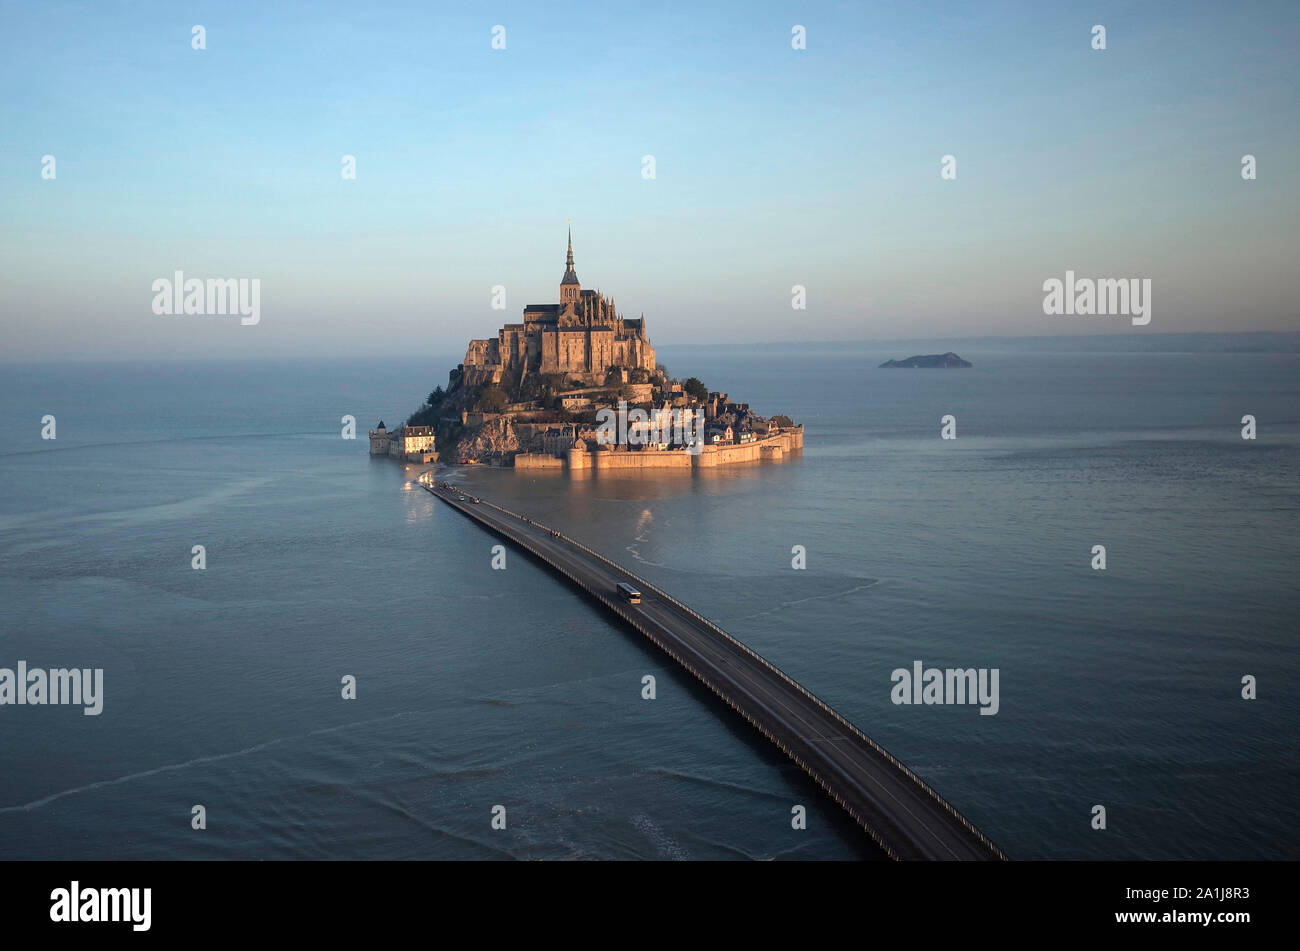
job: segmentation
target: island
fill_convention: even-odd
[[[575,270],[570,230],[565,270],[560,283],[559,302],[524,306],[521,322],[505,324],[493,338],[470,340],[463,363],[450,371],[446,387],[438,385],[398,429],[390,431],[381,424],[370,432],[370,453],[410,462],[512,466],[521,469],[689,469],[748,462],[781,460],[803,449],[803,427],[782,413],[765,417],[723,392],[712,391],[698,378],[675,379],[658,363],[647,333],[645,315],[631,319],[620,314],[613,297],[581,286]]]
[[[971,368],[972,364],[951,351],[943,354],[921,355],[915,355],[902,360],[889,360],[879,365],[880,368]]]

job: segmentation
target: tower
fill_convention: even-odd
[[[369,430],[369,438],[370,446],[369,451],[371,455],[387,455],[392,437],[386,429],[382,419],[376,429]]]
[[[576,308],[580,303],[581,287],[574,268],[571,230],[570,226],[568,240],[568,247],[566,261],[566,270],[563,276],[560,287],[560,304],[562,309],[571,304]]]

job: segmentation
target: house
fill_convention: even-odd
[[[435,448],[435,430],[428,426],[405,426],[389,435],[388,456],[405,461],[426,462],[436,461],[437,455]]]
[[[574,426],[568,424],[567,426],[551,427],[539,435],[543,453],[559,455],[573,448],[576,439]]]
[[[706,427],[706,442],[710,444],[728,444],[734,442],[734,431],[732,426],[728,425],[724,427]]]

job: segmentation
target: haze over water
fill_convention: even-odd
[[[396,426],[458,360],[9,366],[1,377],[0,665],[104,667],[104,714],[59,707],[0,707],[0,858],[852,858],[870,855],[863,837],[795,767],[655,650],[513,549],[505,572],[489,570],[493,538],[410,483],[423,468],[367,458],[365,430],[381,418]],[[1300,355],[1282,354],[1032,352],[1014,342],[948,346],[976,364],[970,371],[878,370],[877,363],[917,351],[859,345],[751,349],[659,349],[670,371],[808,425],[804,455],[788,462],[703,472],[573,476],[455,469],[446,478],[575,536],[672,593],[784,668],[916,771],[1014,858],[1300,858],[1297,755],[1289,737],[1300,705],[1295,566],[1300,560]],[[939,667],[999,667],[1000,713],[981,717],[976,706],[893,706],[890,673],[917,660]],[[792,804],[809,807],[808,831],[790,830]],[[1092,804],[1108,806],[1108,830],[1089,829]],[[360,438],[340,440],[338,418],[354,414]],[[55,414],[59,439],[41,442],[39,419]],[[1259,700],[1240,699],[1242,675],[1259,678]],[[492,805],[508,807],[508,830],[489,829]],[[942,415],[957,416],[958,440],[939,439]],[[1107,571],[1089,569],[1092,545],[1107,546]],[[207,806],[208,830],[190,830],[192,805]],[[357,676],[358,700],[340,699],[342,675]],[[1255,415],[1260,438],[1242,441],[1240,418]],[[640,699],[644,674],[658,677],[658,700]],[[190,569],[192,545],[207,546],[207,570]],[[791,546],[806,546],[807,570],[791,570]]]

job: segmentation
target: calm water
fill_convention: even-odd
[[[409,483],[421,469],[366,457],[365,430],[379,418],[396,424],[456,359],[375,363],[8,366],[0,374],[0,665],[104,667],[106,700],[99,718],[65,707],[0,707],[0,858],[854,858],[868,855],[860,835],[789,765],[657,654],[520,555],[490,571],[491,538]],[[1296,355],[1080,354],[959,351],[977,364],[969,371],[877,371],[897,350],[803,347],[779,351],[661,350],[671,370],[808,424],[806,452],[795,461],[701,474],[575,478],[484,469],[454,471],[450,478],[567,531],[662,585],[786,669],[893,751],[1016,858],[1300,858],[1296,567],[1300,562],[1300,361]],[[890,672],[920,658],[929,665],[1000,668],[1001,712],[985,717],[969,706],[892,706]],[[791,804],[809,806],[809,830],[790,830]],[[1092,804],[1108,806],[1108,831],[1088,828]],[[361,439],[339,439],[342,414],[356,415]],[[1242,675],[1258,677],[1260,700],[1239,699]],[[939,418],[957,416],[958,440],[939,440]],[[1257,442],[1239,438],[1244,413],[1260,420]],[[1089,569],[1091,545],[1107,546],[1108,570]],[[639,698],[643,674],[658,676],[658,700]],[[40,440],[40,418],[56,415],[58,440]],[[489,829],[493,805],[507,806],[508,830]],[[190,830],[193,804],[207,807],[208,830]],[[340,699],[342,675],[357,676],[358,699]],[[791,570],[791,546],[806,546],[807,570]],[[190,569],[194,544],[207,546],[207,570]]]

